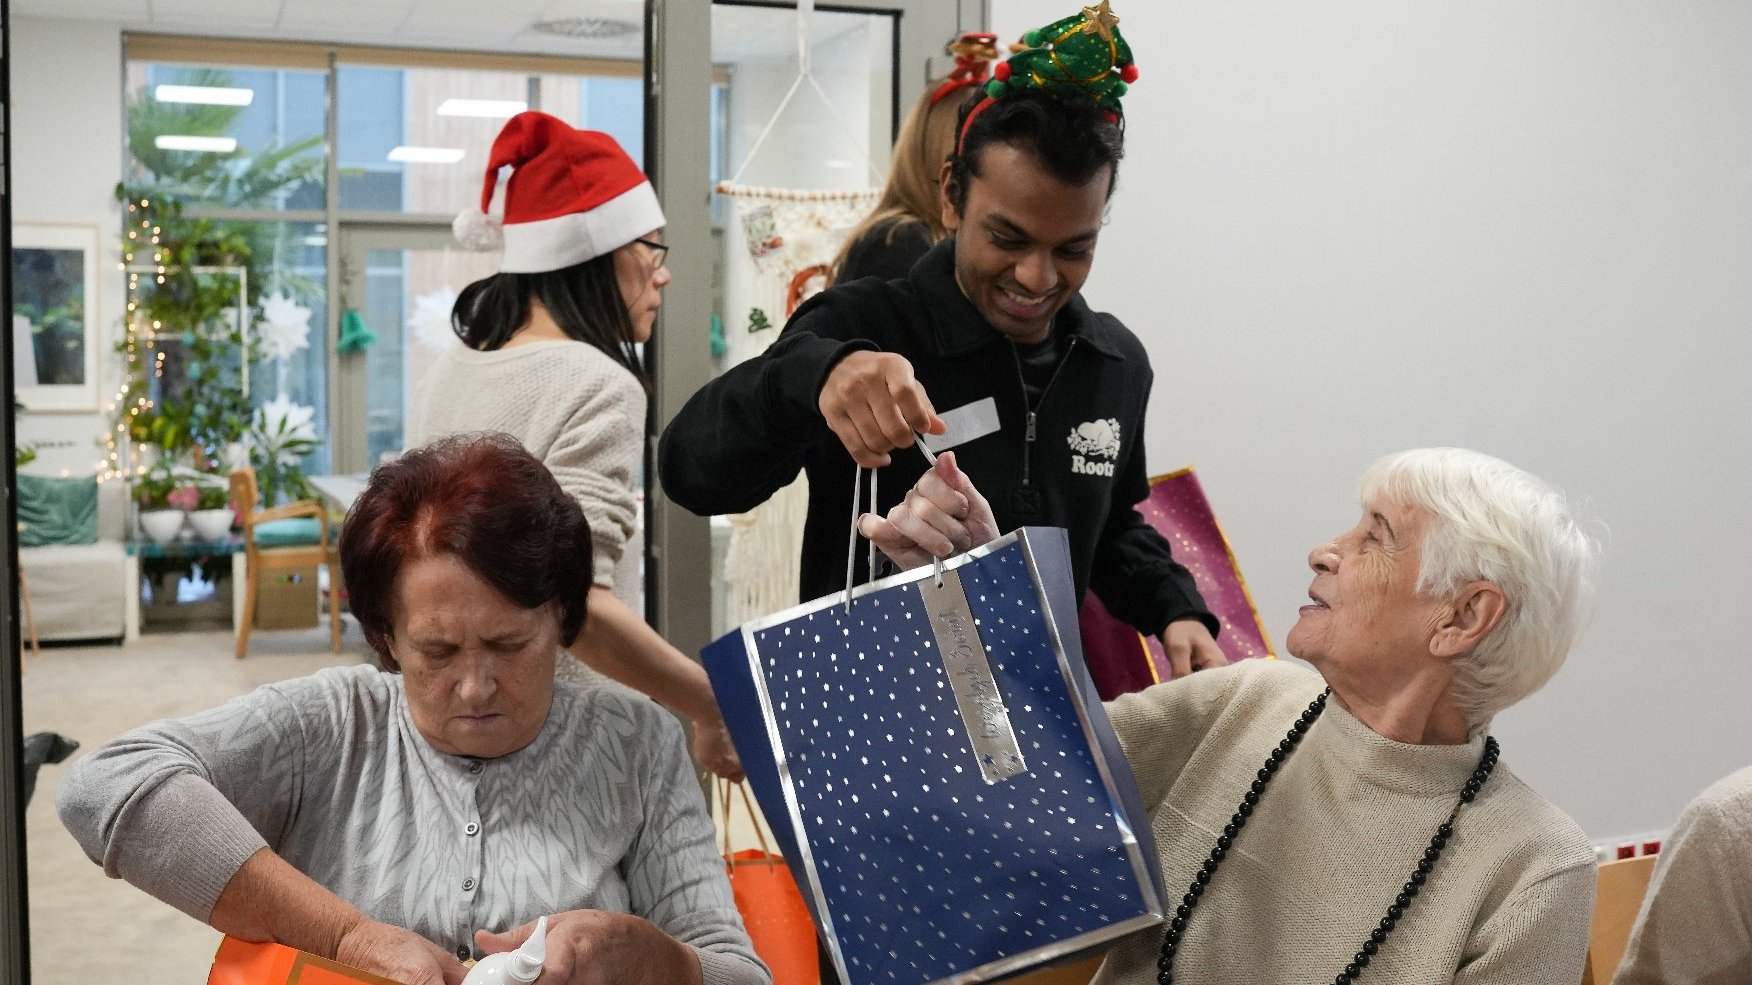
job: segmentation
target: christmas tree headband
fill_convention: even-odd
[[[952,93],[964,88],[982,86],[988,81],[990,63],[998,57],[997,34],[981,32],[968,32],[946,46],[947,52],[955,57],[955,68],[932,94],[930,105],[935,106]]]
[[[992,79],[985,87],[987,95],[968,114],[961,127],[957,145],[958,154],[975,117],[1007,93],[1031,88],[1056,92],[1076,91],[1088,95],[1116,124],[1123,115],[1121,99],[1139,75],[1128,46],[1118,29],[1119,18],[1110,10],[1110,0],[1102,0],[1098,6],[1084,7],[1080,12],[1023,35],[1021,49],[993,68]]]

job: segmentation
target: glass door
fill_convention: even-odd
[[[751,269],[749,258],[786,236],[766,223],[789,208],[775,203],[766,215],[712,189],[720,182],[763,189],[844,196],[882,184],[899,119],[931,78],[948,70],[944,47],[962,31],[981,30],[987,20],[987,0],[845,0],[809,5],[800,20],[798,4],[768,0],[715,0],[706,19],[687,0],[647,0],[648,94],[646,163],[666,208],[672,281],[654,340],[653,425],[660,429],[699,387],[747,352],[748,336],[784,324],[787,292],[768,290],[780,271]],[[654,624],[684,652],[696,652],[727,619],[721,570],[727,530],[670,504],[655,487],[649,489],[647,589]],[[790,243],[830,237],[846,216],[804,216]],[[787,259],[783,275],[796,278]]]
[[[450,327],[450,313],[458,293],[468,284],[498,271],[498,254],[472,252],[457,246],[448,227],[421,225],[342,225],[340,240],[340,294],[338,338],[340,384],[334,438],[336,472],[363,472],[405,446],[410,410],[428,369],[447,347],[462,344]],[[364,331],[372,340],[361,349],[349,349],[348,340],[361,338]]]

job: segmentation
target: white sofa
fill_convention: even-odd
[[[44,641],[68,640],[123,639],[126,630],[128,561],[124,543],[129,515],[126,484],[118,480],[98,484],[98,529],[96,543],[19,548],[19,558],[30,594],[37,638]]]

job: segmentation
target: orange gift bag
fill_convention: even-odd
[[[736,906],[741,915],[757,955],[770,967],[775,985],[819,985],[819,961],[814,924],[784,857],[771,853],[761,823],[745,784],[735,784],[761,847],[733,852],[730,847],[731,783],[720,780],[720,798],[724,828],[723,855]]]
[[[249,942],[226,936],[218,947],[207,985],[399,985],[396,981],[280,944]]]

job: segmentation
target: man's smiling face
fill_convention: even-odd
[[[1042,342],[1050,332],[1054,316],[1082,286],[1091,270],[1113,171],[1105,167],[1084,185],[1068,184],[1050,175],[1029,151],[1004,143],[993,143],[979,150],[978,175],[970,177],[962,211],[957,211],[946,165],[940,192],[944,226],[955,235],[955,272],[958,286],[992,327],[1018,343]]]

